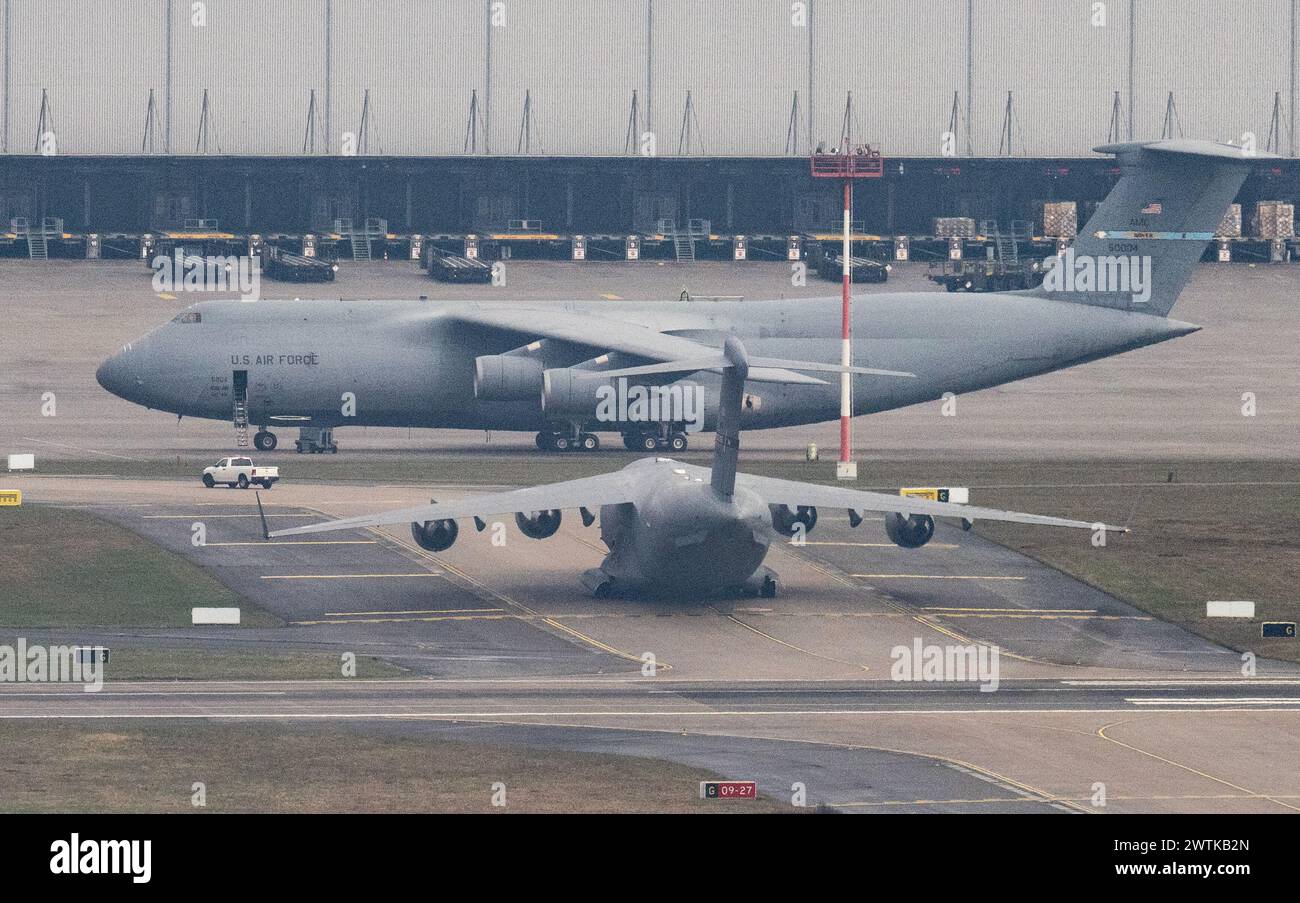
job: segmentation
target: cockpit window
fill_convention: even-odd
[[[173,322],[182,323],[197,323],[201,322],[201,313],[194,311],[186,311],[175,317]]]

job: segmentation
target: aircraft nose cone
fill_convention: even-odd
[[[111,356],[100,365],[96,373],[96,380],[104,389],[122,398],[129,398],[134,384],[131,372],[132,368],[126,358],[128,354],[124,351]]]

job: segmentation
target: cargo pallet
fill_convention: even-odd
[[[323,282],[334,281],[337,267],[333,264],[319,259],[289,252],[275,248],[271,248],[263,254],[262,270],[264,275],[277,281],[294,282]]]

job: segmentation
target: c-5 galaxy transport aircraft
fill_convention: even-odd
[[[335,450],[331,431],[340,425],[433,427],[536,431],[539,448],[597,448],[599,430],[619,431],[629,448],[682,450],[690,429],[715,427],[721,381],[716,370],[660,375],[651,387],[621,383],[610,372],[655,363],[708,358],[729,335],[742,338],[752,355],[828,362],[839,357],[840,300],[820,298],[762,302],[590,303],[363,301],[216,301],[197,304],[103,363],[97,375],[102,386],[129,401],[175,414],[261,425],[253,441],[260,450],[276,447],[273,424],[300,427],[299,450]],[[1167,316],[1254,160],[1240,148],[1188,139],[1101,146],[1118,157],[1122,176],[1071,248],[1038,289],[995,294],[891,293],[859,297],[854,307],[854,364],[919,374],[917,379],[884,381],[865,373],[853,376],[854,414],[882,411],[1005,383],[1168,340],[1199,328]],[[839,414],[838,386],[789,372],[746,397],[741,419],[748,430],[834,420]]]
[[[706,359],[622,369],[609,374],[616,378],[691,371],[707,366],[721,371],[721,395],[712,468],[685,465],[667,458],[643,458],[613,473],[559,483],[265,533],[270,538],[410,522],[414,539],[423,548],[436,552],[450,548],[458,536],[457,518],[472,517],[481,531],[485,516],[516,512],[516,523],[526,536],[543,540],[558,531],[564,509],[580,508],[584,525],[589,527],[600,510],[601,538],[610,550],[600,567],[584,573],[583,582],[597,597],[629,593],[706,594],[721,591],[750,591],[770,598],[777,593],[777,575],[761,564],[772,539],[815,527],[818,506],[847,509],[852,525],[860,525],[863,512],[884,513],[888,536],[901,547],[918,548],[928,542],[935,529],[934,517],[952,517],[966,523],[979,519],[1125,532],[1120,527],[740,474],[736,471],[747,378],[759,367],[835,372],[843,369],[833,364],[749,358],[740,339],[728,337],[721,352]],[[911,374],[869,373],[853,367],[854,375],[907,378]]]
[[[976,519],[1123,532],[1121,527],[741,474],[736,473],[746,380],[758,366],[837,373],[845,369],[831,364],[749,358],[739,338],[728,337],[721,352],[686,365],[692,371],[704,366],[721,370],[721,397],[712,468],[686,465],[665,457],[641,459],[616,472],[554,484],[326,522],[268,533],[263,515],[263,536],[272,538],[410,522],[413,538],[424,549],[438,553],[451,547],[459,535],[457,519],[471,517],[480,531],[486,527],[483,517],[516,512],[516,524],[528,538],[547,539],[560,528],[563,509],[580,509],[584,526],[591,526],[599,509],[601,539],[610,550],[600,567],[584,572],[583,583],[596,596],[672,593],[677,599],[730,591],[776,596],[778,575],[761,564],[772,540],[815,527],[818,507],[846,509],[853,527],[863,522],[862,512],[884,513],[887,535],[900,546],[913,549],[927,544],[935,530],[934,517],[956,518],[967,526]],[[614,370],[615,378],[681,372],[682,362]],[[853,374],[905,378],[911,374],[864,373],[852,367]]]

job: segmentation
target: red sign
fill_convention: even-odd
[[[757,799],[757,786],[755,781],[721,781],[719,782],[700,782],[700,798],[705,799]]]

